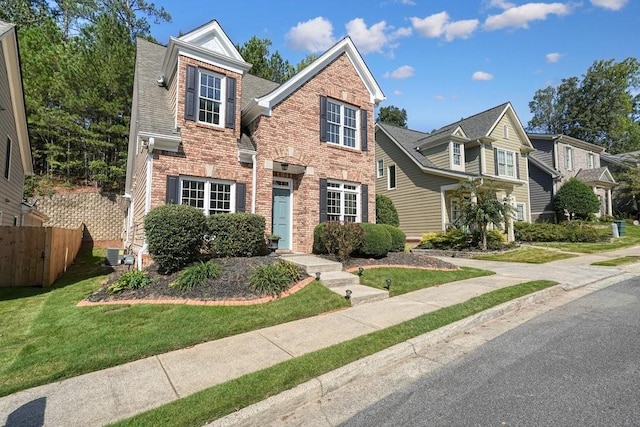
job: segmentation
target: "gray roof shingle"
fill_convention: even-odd
[[[158,85],[157,80],[160,75],[160,70],[166,51],[166,47],[151,42],[144,39],[138,38],[137,43],[136,61],[137,95],[137,115],[140,132],[145,132],[173,136],[179,136],[180,132],[176,130],[173,113],[170,102],[169,89]]]
[[[608,178],[608,177],[604,172],[609,169],[606,167],[599,167],[601,168],[587,169],[582,169],[576,174],[576,178],[584,182],[608,181],[611,182]]]
[[[435,168],[437,167],[428,159],[418,151],[415,148],[419,145],[419,141],[423,140],[429,134],[400,127],[382,122],[378,122],[378,126],[384,130],[416,160],[424,167]]]
[[[242,82],[242,109],[244,109],[251,100],[263,96],[276,89],[279,85],[278,83],[246,73],[243,77]]]

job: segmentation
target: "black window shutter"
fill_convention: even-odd
[[[179,204],[179,176],[167,176],[166,191],[166,204]]]
[[[234,185],[236,185],[236,199],[235,206],[236,204],[235,211],[238,212],[246,212],[246,184],[244,183],[238,182]]]
[[[225,112],[226,116],[225,121],[225,128],[235,129],[235,125],[236,117],[235,113],[236,101],[236,79],[231,77],[226,77],[226,101]]]
[[[368,185],[366,184],[362,184],[361,187],[361,201],[362,205],[361,212],[361,223],[365,223],[369,222],[368,215]]]
[[[320,223],[327,222],[327,179],[319,179],[320,187],[320,201],[319,199],[320,210],[319,219]]]
[[[519,157],[518,153],[516,153],[514,154],[515,160],[516,178],[519,179],[520,179],[520,172],[519,161]]]
[[[327,134],[328,132],[327,119],[327,96],[320,96],[320,141],[325,142],[329,139]]]
[[[368,136],[367,132],[368,128],[368,118],[367,110],[363,109],[361,109],[361,150],[363,151],[367,151],[368,149]]]
[[[495,172],[495,176],[498,176],[499,174],[498,156],[498,152],[497,148],[494,148],[494,160]]]
[[[196,121],[197,99],[196,93],[197,79],[197,69],[195,66],[187,65],[186,80],[185,98],[184,117],[187,120]]]

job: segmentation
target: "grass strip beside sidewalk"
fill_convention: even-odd
[[[426,314],[394,326],[359,337],[352,340],[301,356],[207,389],[112,425],[119,426],[200,426],[308,381],[316,377],[410,339],[473,315],[503,303],[555,285],[554,281],[532,281],[496,290],[473,298],[467,301]]]

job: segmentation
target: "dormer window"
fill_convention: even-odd
[[[236,78],[216,73],[187,64],[186,71],[186,81],[185,96],[184,119],[221,127],[235,129],[236,112]]]
[[[450,155],[451,165],[451,169],[464,170],[464,150],[462,144],[457,142],[451,142],[450,149],[451,157]]]
[[[198,121],[219,126],[223,125],[221,118],[224,116],[223,96],[223,88],[222,84],[223,80],[222,76],[200,70],[199,73],[199,104]]]

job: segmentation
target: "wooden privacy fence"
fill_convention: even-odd
[[[82,241],[83,231],[82,223],[77,229],[72,229],[49,227],[26,227],[4,226],[0,227],[0,286],[51,286],[57,278],[74,260],[78,252]]]

